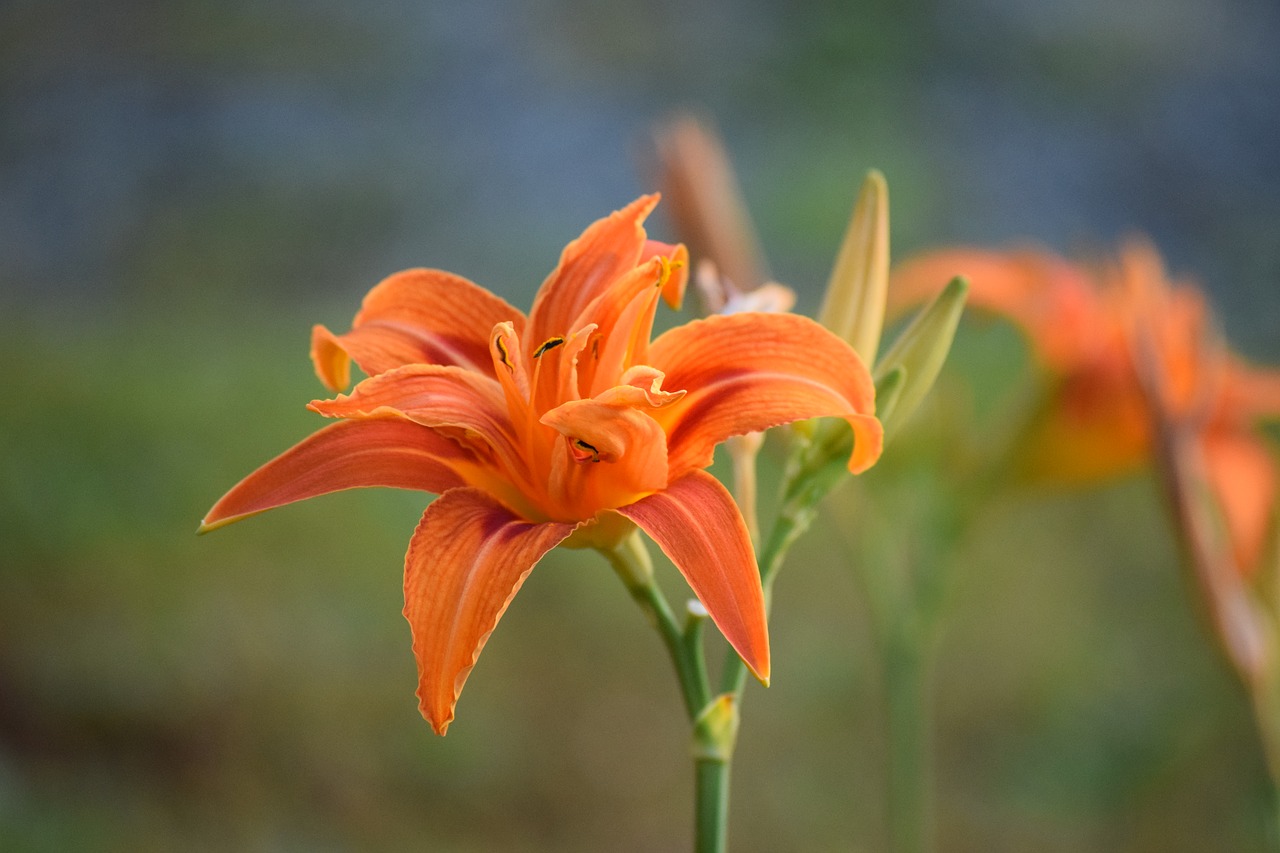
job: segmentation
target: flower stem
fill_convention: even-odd
[[[888,767],[888,810],[891,850],[895,853],[923,853],[931,849],[929,727],[926,679],[927,674],[923,651],[918,640],[907,631],[899,630],[883,650],[885,702],[889,740]]]
[[[722,694],[706,706],[694,721],[693,736],[693,751],[695,762],[696,806],[696,853],[723,853],[727,848],[727,838],[730,766],[737,735],[739,721],[737,700],[732,694]]]
[[[712,700],[701,635],[706,614],[700,607],[691,607],[683,630],[653,576],[652,565],[642,539],[635,531],[614,548],[603,552],[662,638],[677,674],[686,710],[692,725],[692,748],[695,770],[695,850],[699,853],[724,853],[727,848],[730,762],[736,741],[738,714],[735,696],[726,694]]]
[[[695,850],[699,853],[724,853],[727,849],[730,762],[705,759],[696,759],[695,763],[696,783],[696,825]]]

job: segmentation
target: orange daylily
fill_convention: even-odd
[[[761,681],[769,677],[769,650],[760,578],[742,517],[726,489],[706,471],[718,442],[799,419],[831,415],[847,419],[858,437],[848,467],[856,473],[876,462],[882,442],[871,377],[852,349],[813,321],[794,315],[736,314],[693,321],[649,341],[657,302],[679,307],[686,281],[686,249],[648,241],[642,224],[659,199],[649,195],[595,223],[567,247],[526,315],[462,277],[435,270],[409,270],[386,279],[368,294],[350,332],[339,336],[317,325],[311,351],[319,378],[336,391],[348,385],[350,360],[369,376],[349,393],[310,404],[317,413],[339,419],[249,475],[211,508],[202,530],[294,501],[352,487],[389,486],[441,493],[424,513],[405,555],[405,615],[412,628],[421,712],[439,734],[450,724],[459,692],[490,633],[533,566],[555,545],[613,547],[637,525],[656,541],[684,576],[728,641]]]
[[[1170,286],[1158,254],[1147,242],[1133,241],[1124,247],[1115,266],[1094,272],[1042,251],[1028,250],[1006,254],[966,249],[944,250],[917,257],[895,271],[889,294],[897,309],[929,297],[946,274],[958,271],[970,277],[972,306],[1009,318],[1025,332],[1035,358],[1054,381],[1050,399],[1027,438],[1024,459],[1034,478],[1080,483],[1116,475],[1138,467],[1152,458],[1152,413],[1133,360],[1138,334],[1149,334],[1164,382],[1164,398],[1157,403],[1177,415],[1196,405],[1206,407],[1197,438],[1206,463],[1209,486],[1222,513],[1241,573],[1252,573],[1263,551],[1277,493],[1276,462],[1256,429],[1259,420],[1280,417],[1280,371],[1258,369],[1218,347],[1207,333],[1209,318],[1202,294],[1189,284]]]

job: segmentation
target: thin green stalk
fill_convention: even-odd
[[[1269,845],[1272,849],[1280,851],[1280,687],[1268,671],[1267,676],[1252,682],[1242,678],[1242,683],[1249,694],[1268,772],[1269,782],[1270,810],[1267,830]]]
[[[890,850],[894,853],[924,853],[932,848],[930,779],[929,718],[927,698],[927,668],[919,637],[909,630],[899,630],[883,651],[886,722],[888,734],[887,785]]]
[[[739,721],[737,700],[731,695],[724,693],[705,707],[694,722],[693,743],[695,764],[696,802],[696,853],[723,853],[727,848],[729,785],[731,759],[735,747]]]
[[[696,825],[695,848],[698,853],[724,853],[727,849],[730,762],[698,758],[695,762],[696,786]]]

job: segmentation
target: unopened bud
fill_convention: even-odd
[[[933,385],[950,350],[958,323],[962,314],[969,286],[966,279],[957,277],[952,279],[936,298],[918,314],[894,342],[879,363],[874,373],[878,384],[889,380],[891,373],[901,367],[905,372],[891,412],[877,412],[887,435],[909,417]]]
[[[876,379],[876,408],[877,416],[882,423],[891,418],[896,409],[906,385],[907,375],[906,368],[900,364],[895,366]]]
[[[693,747],[695,760],[728,762],[732,755],[739,725],[739,714],[733,694],[726,693],[719,696],[700,711],[694,722],[694,740]]]
[[[872,170],[866,176],[856,201],[853,213],[831,274],[819,319],[822,324],[849,343],[868,365],[874,362],[879,344],[884,317],[889,270],[889,225],[887,184],[880,171]]]

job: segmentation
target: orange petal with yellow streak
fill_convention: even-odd
[[[1276,469],[1274,460],[1263,442],[1249,435],[1218,432],[1210,432],[1203,437],[1203,445],[1209,483],[1221,509],[1239,570],[1243,576],[1249,577],[1258,567],[1274,515],[1276,495]]]
[[[484,645],[526,577],[542,556],[569,536],[577,525],[564,523],[534,523],[525,521],[478,489],[462,488],[448,491],[428,507],[412,537],[405,560],[404,615],[410,624],[419,676],[418,696],[420,712],[438,734],[443,735],[454,717],[455,703]]]
[[[587,306],[617,278],[637,266],[645,249],[646,239],[643,222],[658,202],[658,195],[647,195],[589,226],[580,237],[569,243],[563,251],[558,265],[539,290],[530,313],[526,332],[521,335],[530,354],[550,338],[565,336],[573,330],[571,323]]]
[[[875,416],[874,383],[861,359],[848,344],[812,320],[799,315],[746,313],[714,316],[672,329],[655,340],[650,351],[650,364],[665,373],[664,387],[685,390],[687,395],[654,413],[667,430],[670,475],[674,480],[691,469],[707,467],[712,461],[715,446],[729,437],[759,431],[793,421],[824,416],[843,417],[855,431],[855,442],[848,468],[856,474],[871,466],[880,456],[884,432]]]
[[[463,484],[457,471],[473,464],[470,454],[453,441],[417,424],[397,418],[378,418],[365,421],[336,423],[320,430],[245,477],[211,508],[200,528],[202,533],[278,506],[345,489],[379,486],[412,489],[439,493]]]
[[[770,655],[765,607],[761,580],[747,529],[732,496],[719,481],[704,471],[692,471],[665,489],[617,511],[635,523],[653,539],[682,574],[723,635],[758,679],[767,685],[770,675]]]
[[[365,298],[349,332],[338,336],[319,324],[313,329],[312,357],[318,377],[332,390],[343,390],[349,383],[349,361],[353,359],[367,375],[372,376],[404,365],[417,363],[455,365],[490,375],[494,372],[489,355],[489,334],[496,322],[511,321],[519,328],[523,323],[523,313],[492,293],[460,276],[434,269],[412,269],[394,274],[375,286]]]

